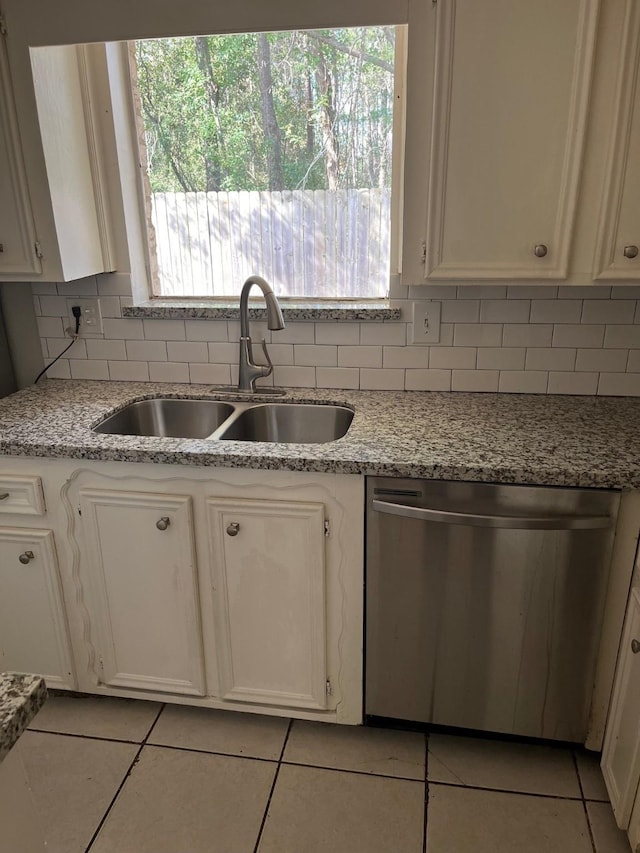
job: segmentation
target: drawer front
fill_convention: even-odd
[[[45,514],[46,510],[41,480],[40,477],[0,475],[0,514],[12,514],[41,516]]]

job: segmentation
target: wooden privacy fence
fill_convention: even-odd
[[[279,296],[330,298],[374,298],[384,296],[388,288],[390,259],[390,189],[356,189],[337,191],[306,191],[190,193],[153,193],[152,198],[152,221],[155,228],[160,287],[159,296],[237,296],[247,275],[258,274],[270,281]]]

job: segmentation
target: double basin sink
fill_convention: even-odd
[[[156,398],[131,403],[94,426],[93,432],[111,434],[220,440],[295,443],[323,443],[337,440],[345,435],[353,418],[353,411],[345,406],[304,403],[272,403],[191,399]]]

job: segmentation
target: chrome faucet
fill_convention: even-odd
[[[282,330],[285,326],[281,310],[274,293],[269,284],[261,276],[251,275],[244,283],[240,297],[240,340],[239,363],[239,390],[255,392],[255,382],[257,378],[269,376],[274,369],[266,347],[266,340],[262,340],[262,347],[267,363],[266,365],[260,365],[253,362],[252,342],[249,333],[248,299],[250,291],[253,285],[259,286],[265,298],[267,314],[267,325],[270,330]]]

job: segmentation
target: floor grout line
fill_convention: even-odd
[[[98,740],[104,742],[121,743],[123,744],[138,745],[143,741],[95,735],[91,735],[60,731],[55,731],[44,729],[33,728],[29,727],[26,731],[47,734],[78,738],[92,740]]]
[[[84,852],[89,853],[102,828],[118,798],[118,797],[133,769],[136,765],[149,736],[167,703],[163,703],[160,708],[155,718],[144,739],[140,744],[138,749],[130,765],[108,806],[91,838]]]
[[[272,784],[267,801],[253,851],[253,853],[258,853],[258,849],[260,844],[269,809],[277,781],[285,750],[293,724],[293,719],[290,719],[286,734],[284,738]]]
[[[577,755],[575,750],[572,750],[571,753],[575,770],[577,777],[582,799],[582,804],[593,853],[598,853],[594,836],[591,825],[584,793],[584,789],[578,763]]]
[[[422,853],[426,853],[427,847],[428,815],[429,786],[428,777],[429,751],[429,736],[426,732],[424,736],[425,740],[424,783],[424,795],[423,818],[423,830]]]

